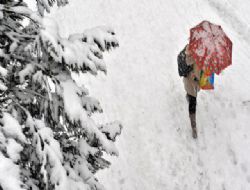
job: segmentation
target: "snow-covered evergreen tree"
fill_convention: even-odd
[[[106,124],[98,124],[90,117],[94,112],[103,112],[98,100],[88,95],[88,90],[82,86],[78,86],[71,76],[72,72],[81,73],[89,72],[96,76],[99,71],[107,72],[102,53],[118,46],[113,29],[103,26],[87,30],[80,34],[74,34],[65,39],[59,35],[57,24],[52,20],[44,16],[44,11],[50,12],[50,7],[55,3],[59,6],[67,4],[67,0],[37,0],[38,11],[33,13],[22,0],[0,0],[0,7],[0,189],[7,190],[22,190],[26,189],[33,190],[50,189],[65,190],[104,189],[94,175],[97,170],[107,167],[110,163],[102,157],[104,152],[113,155],[119,155],[114,143],[116,136],[120,134],[122,128],[120,122],[113,122]],[[24,19],[29,20],[29,24],[24,26]]]

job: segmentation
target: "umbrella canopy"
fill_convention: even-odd
[[[221,26],[213,24],[208,21],[204,21],[199,24],[190,30],[190,39],[188,49],[191,55],[194,59],[199,68],[204,71],[207,75],[211,75],[213,73],[220,74],[220,72],[228,66],[232,64],[232,43],[223,30]]]

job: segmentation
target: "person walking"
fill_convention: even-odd
[[[195,63],[195,62],[190,53],[188,50],[188,45],[187,45],[185,50],[186,58],[186,63],[193,68],[188,74],[186,77],[183,77],[184,88],[185,88],[187,94],[186,95],[187,100],[189,104],[189,116],[191,124],[193,138],[197,138],[196,116],[196,112],[197,98],[198,93],[200,89],[199,83],[200,79],[200,71]]]
[[[223,30],[221,26],[217,25],[205,20],[200,23],[194,27],[190,29],[190,36],[188,45],[182,50],[178,56],[178,69],[179,75],[183,77],[183,81],[186,92],[186,97],[189,104],[189,114],[192,130],[192,134],[193,138],[197,138],[196,116],[196,112],[197,96],[200,89],[207,90],[214,90],[214,73],[218,75],[227,67],[232,64],[232,42],[228,37]]]
[[[197,96],[200,89],[199,84],[200,76],[200,72],[201,72],[198,68],[188,49],[188,45],[186,45],[186,47],[182,50],[178,56],[178,61],[180,66],[181,63],[181,68],[179,67],[179,72],[180,76],[183,76],[183,80],[184,86],[186,93],[186,98],[188,102],[189,106],[188,106],[190,122],[191,123],[192,133],[193,138],[197,138],[196,116],[196,114]]]

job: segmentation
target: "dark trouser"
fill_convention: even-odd
[[[189,114],[195,114],[196,112],[196,106],[197,102],[196,97],[192,96],[188,94],[186,95],[187,97],[187,99],[189,103]]]

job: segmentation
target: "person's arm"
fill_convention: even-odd
[[[199,82],[200,78],[200,72],[201,72],[199,68],[198,70],[198,67],[195,62],[194,64],[193,67],[194,65],[193,70],[193,80],[197,82]]]

